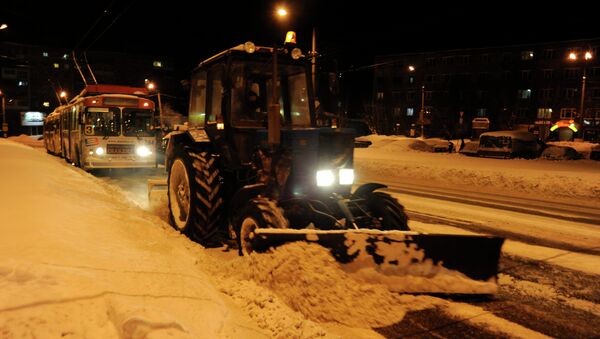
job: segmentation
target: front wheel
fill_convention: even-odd
[[[211,245],[222,221],[224,204],[219,177],[219,172],[215,159],[206,152],[197,153],[179,150],[171,164],[168,180],[168,189],[169,217],[172,225],[181,232],[197,239],[202,245]]]
[[[405,212],[403,207],[397,200],[387,193],[379,192],[371,192],[365,195],[366,203],[372,216],[378,219],[382,230],[402,230],[407,231],[409,230],[408,223],[408,217]]]
[[[253,252],[252,241],[255,235],[255,230],[262,228],[288,228],[288,221],[284,216],[281,208],[277,206],[276,202],[270,199],[261,197],[257,197],[249,201],[247,205],[243,207],[235,219],[234,226],[236,233],[240,255],[247,255]]]

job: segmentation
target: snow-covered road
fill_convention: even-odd
[[[380,336],[488,337],[493,336],[531,338],[548,336],[578,338],[592,337],[600,326],[600,289],[597,268],[597,226],[589,222],[598,216],[593,207],[598,201],[595,187],[600,187],[599,168],[594,162],[530,163],[519,160],[473,159],[454,154],[429,154],[407,150],[397,139],[387,143],[395,152],[380,153],[382,146],[375,143],[371,153],[357,152],[356,166],[359,176],[377,175],[393,189],[412,215],[411,228],[428,232],[484,232],[495,230],[522,237],[504,244],[499,294],[491,299],[454,301],[427,296],[396,295],[377,285],[359,285],[333,266],[321,250],[308,246],[298,246],[252,258],[252,271],[247,259],[237,257],[234,251],[208,250],[180,235],[165,224],[166,201],[163,192],[157,192],[148,204],[145,179],[160,175],[161,170],[122,176],[102,175],[94,177],[42,152],[0,140],[0,157],[11,160],[0,166],[1,202],[0,259],[0,337],[7,338],[64,336],[109,338],[145,336],[154,337],[333,337],[372,338]],[[480,189],[497,200],[517,192],[519,201],[549,201],[565,211],[558,212],[551,208],[540,209],[538,215],[525,213],[536,206],[498,209],[473,203]],[[590,187],[574,189],[562,200],[549,195],[551,185],[543,180],[536,185],[546,189],[533,190],[540,176],[532,171],[525,175],[517,170],[493,171],[497,167],[504,170],[508,163],[540,168],[549,181],[559,179],[571,184],[584,177]],[[459,177],[442,179],[452,168],[461,168]],[[394,161],[401,170],[382,175]],[[421,185],[424,172],[439,180],[425,180],[429,187]],[[408,193],[405,176],[420,196]],[[521,184],[513,191],[507,190],[507,182]],[[460,181],[470,189],[453,190]],[[441,202],[443,195],[449,195],[455,201]],[[511,204],[487,199],[487,204]],[[581,213],[568,213],[575,204]],[[584,204],[574,200],[582,196],[587,198]],[[584,248],[591,249],[586,253],[573,253]],[[487,185],[475,185],[484,177]],[[501,161],[501,167],[487,160]],[[459,163],[466,158],[469,166]]]

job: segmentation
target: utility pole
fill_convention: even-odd
[[[316,82],[316,29],[317,28],[313,27],[312,34],[312,46],[311,55],[312,57],[311,62],[312,80],[313,90],[316,94],[317,87]]]
[[[585,97],[586,77],[586,66],[584,63],[583,69],[582,84],[581,88],[580,105],[579,112],[580,110],[580,125],[579,127],[581,131],[581,135],[582,141],[585,136],[584,135],[584,101]]]
[[[2,126],[3,136],[6,138],[8,134],[8,123],[6,122],[5,107],[5,95],[3,91],[1,89],[0,92],[1,101],[2,117]]]
[[[424,115],[425,107],[424,109],[425,93],[425,87],[426,86],[422,85],[421,92],[421,104],[420,117],[419,115],[421,134],[421,139],[424,139]]]

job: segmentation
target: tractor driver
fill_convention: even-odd
[[[251,89],[247,91],[246,100],[246,105],[247,113],[251,116],[256,116],[257,111],[259,113],[261,108],[260,99],[256,92]]]

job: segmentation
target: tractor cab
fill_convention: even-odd
[[[213,127],[223,130],[229,127],[258,129],[267,127],[267,118],[269,105],[279,104],[280,123],[281,127],[311,127],[314,113],[314,98],[310,81],[308,61],[300,55],[293,54],[286,49],[277,49],[275,55],[271,47],[256,47],[251,41],[218,54],[200,64],[193,72],[192,79],[190,114],[190,122],[192,126],[209,128]],[[276,74],[274,74],[274,57],[278,58]]]

